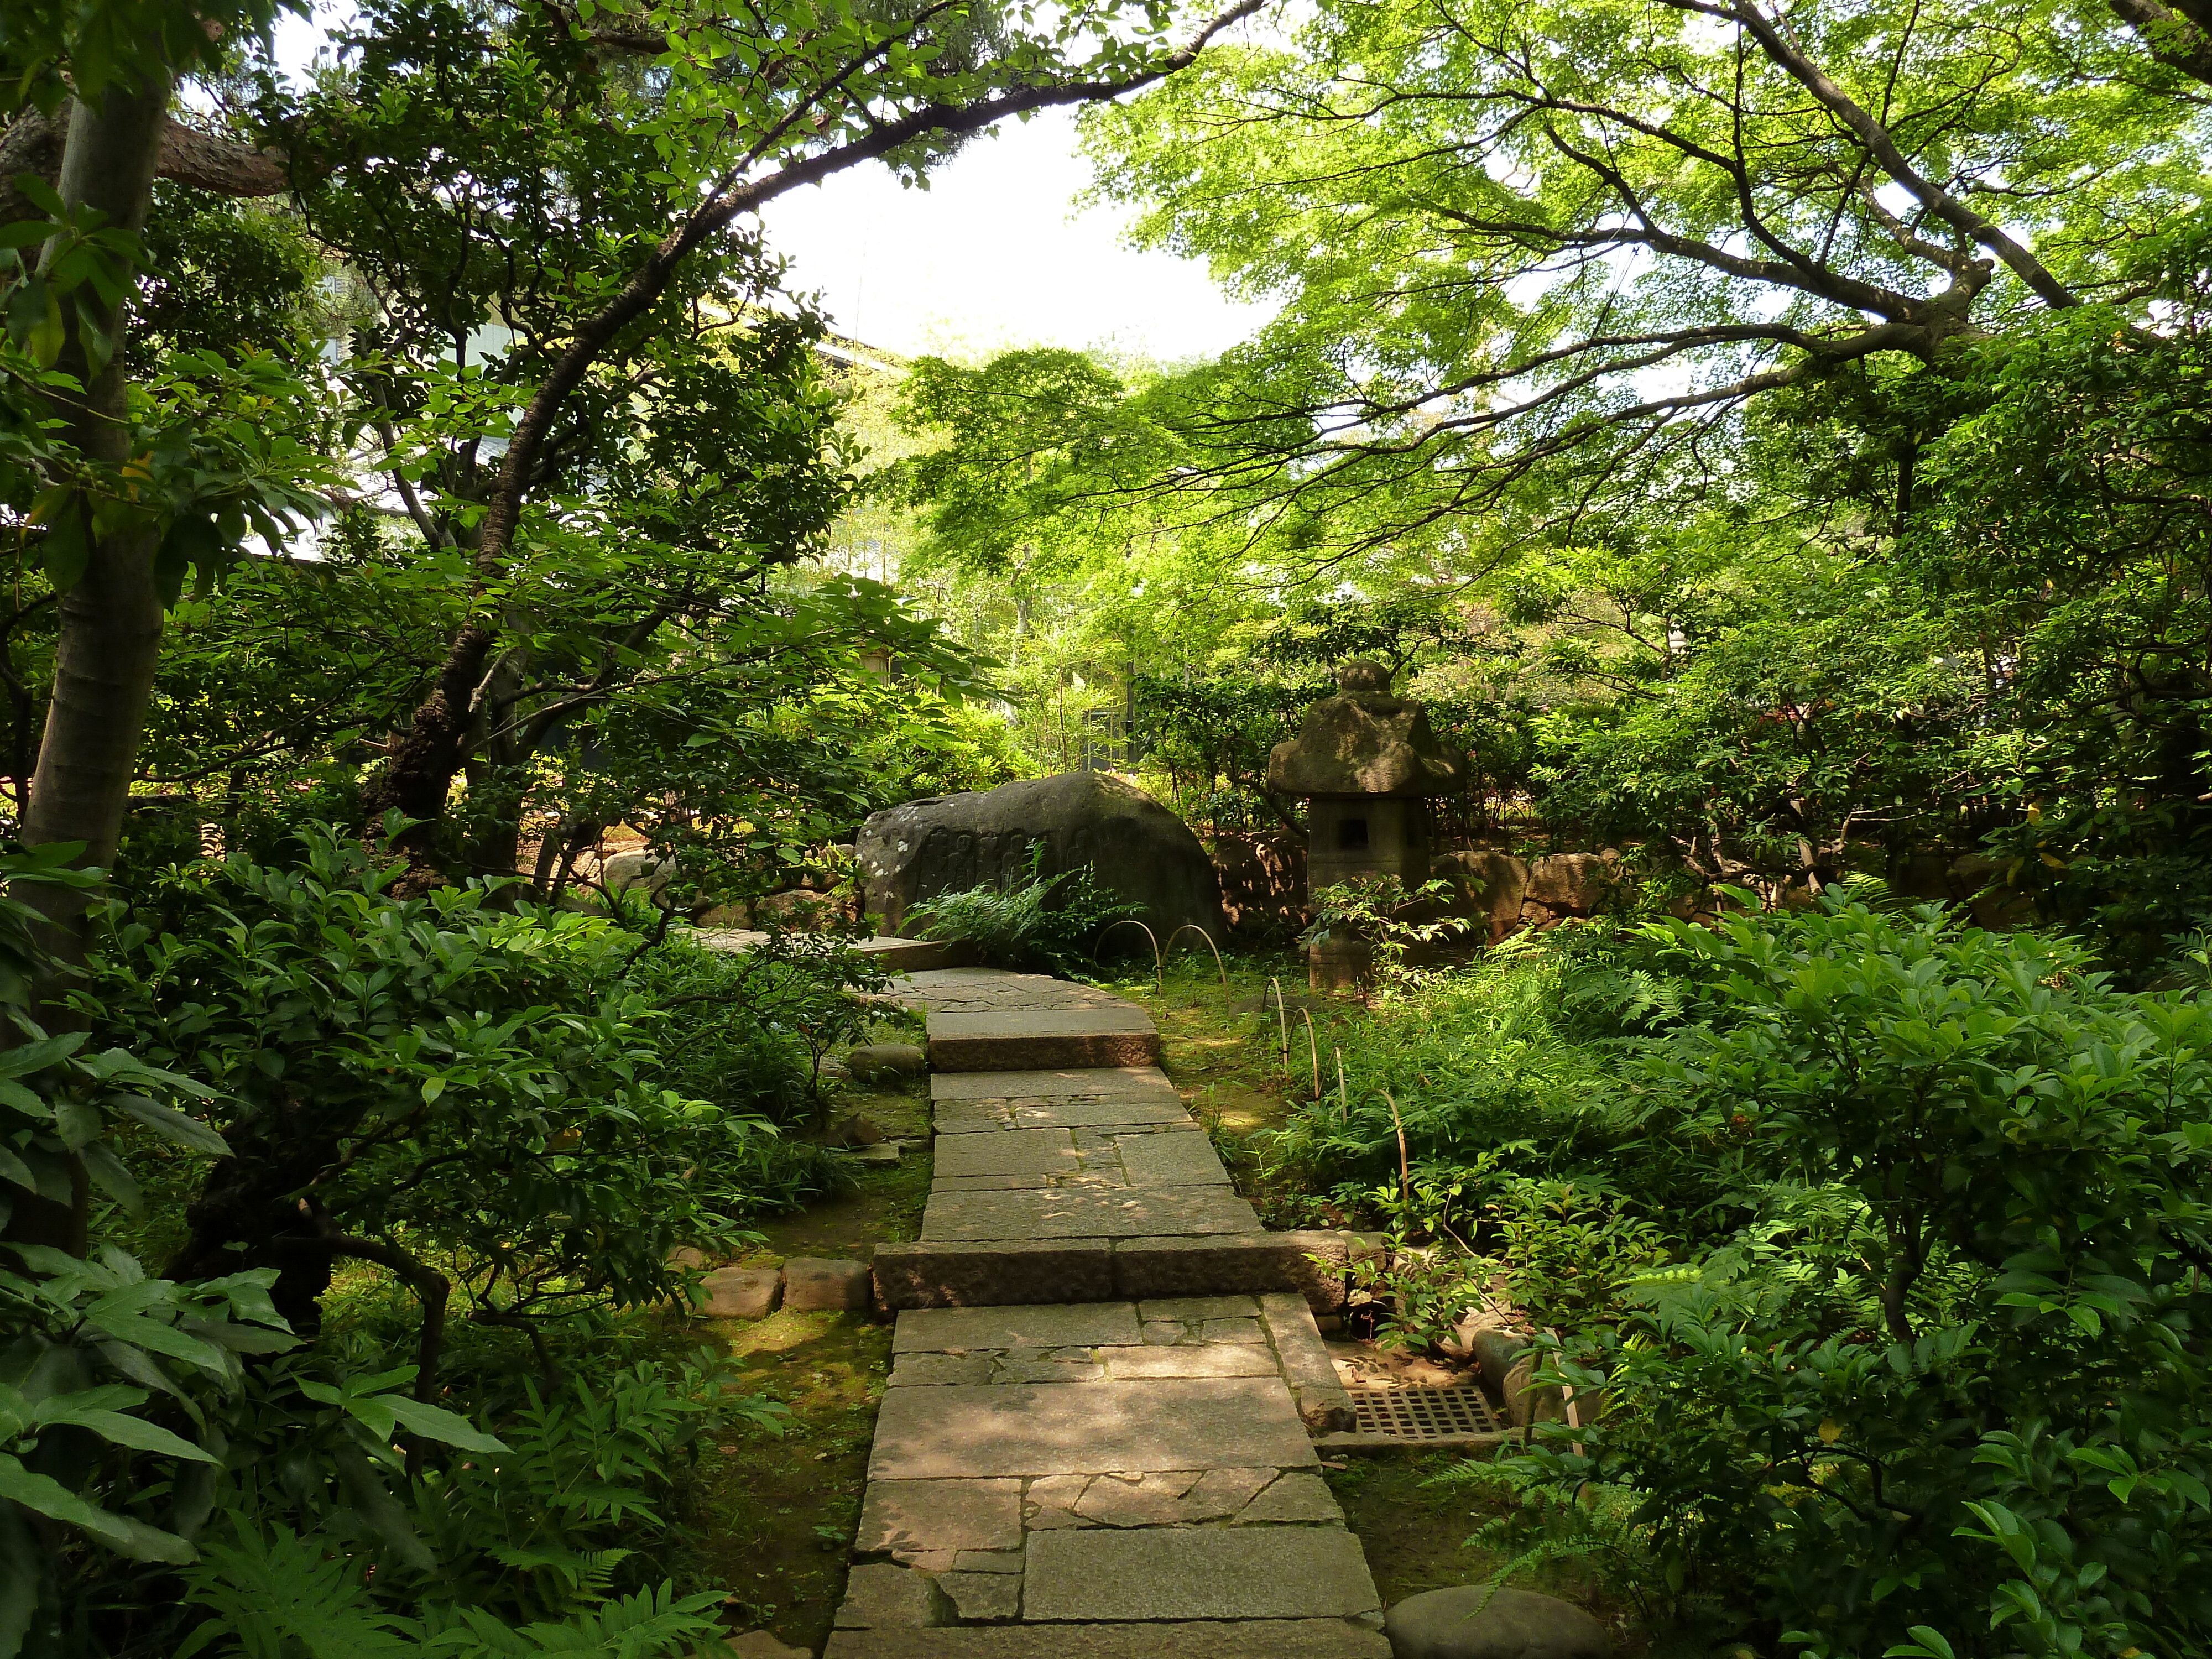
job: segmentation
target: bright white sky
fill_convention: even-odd
[[[773,202],[763,216],[773,246],[793,261],[788,281],[794,290],[818,292],[841,333],[896,354],[974,356],[1027,343],[1111,349],[1168,362],[1217,355],[1255,331],[1272,309],[1232,303],[1213,286],[1202,265],[1164,252],[1139,252],[1121,245],[1127,214],[1110,206],[1076,211],[1073,199],[1091,183],[1091,167],[1076,151],[1073,111],[1048,111],[975,139],[934,176],[928,191],[902,189],[887,169],[872,163]],[[295,70],[313,60],[334,6],[322,0],[315,23],[285,13],[277,21],[277,61]]]
[[[791,287],[818,292],[842,333],[900,355],[984,353],[1015,345],[1103,346],[1165,362],[1217,355],[1257,329],[1272,309],[1233,302],[1215,288],[1201,264],[1122,245],[1127,213],[1109,205],[1076,210],[1073,198],[1091,183],[1091,164],[1076,151],[1073,112],[1050,111],[975,140],[937,173],[927,191],[902,189],[888,170],[872,164],[771,203],[763,216],[772,246],[792,258]]]

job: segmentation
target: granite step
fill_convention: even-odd
[[[949,1071],[984,1072],[1052,1067],[1109,1067],[1151,1065],[1159,1059],[1159,1036],[1152,1019],[1139,1010],[1069,1007],[930,1014],[927,1027],[927,1048],[932,1067]]]
[[[833,1632],[823,1659],[1391,1659],[1391,1644],[1379,1632],[1340,1620],[1315,1620],[1007,1625],[951,1628]]]
[[[967,1073],[1151,1066],[1159,1058],[1159,1038],[1152,1021],[1142,1010],[1110,993],[1048,976],[954,967],[908,974],[894,982],[890,994],[927,1012],[927,1048],[933,1070]]]
[[[1367,1655],[1380,1609],[1371,1577],[1320,1471],[1312,1435],[1350,1413],[1348,1401],[1302,1298],[1245,1296],[907,1311],[899,1316],[840,1629],[907,1641],[910,1632],[1036,1626],[1133,1627],[1158,1644],[1128,1652],[1176,1652],[1182,1624],[1255,1622],[1316,1656]],[[835,1652],[1019,1653],[1029,1648],[963,1648],[947,1634],[900,1649],[849,1639]]]
[[[829,1659],[1385,1659],[1379,1601],[1362,1552],[1321,1474],[1313,1438],[1351,1425],[1352,1408],[1315,1323],[1315,1309],[1340,1307],[1364,1242],[1348,1233],[1267,1233],[1156,1060],[1158,1035],[1143,1012],[1108,993],[1036,976],[949,968],[905,975],[891,994],[927,1011],[936,1164],[919,1241],[876,1249],[877,1297],[896,1314],[893,1367],[878,1416],[863,1512]]]

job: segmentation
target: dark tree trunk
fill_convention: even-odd
[[[54,679],[21,838],[26,846],[81,842],[80,867],[112,867],[160,649],[164,615],[152,568],[157,532],[147,527],[96,535],[86,514],[89,554],[82,574],[60,599]],[[96,105],[75,104],[60,170],[59,193],[66,205],[97,208],[112,224],[137,234],[145,226],[169,92],[167,73],[155,73],[134,89],[111,88]],[[67,437],[88,460],[116,466],[129,459],[125,384],[114,357],[94,371],[82,335],[73,326],[58,365],[86,387],[82,398],[56,397],[52,408]],[[73,1200],[67,1206],[30,1196],[19,1200],[4,1235],[14,1241],[48,1244],[81,1256],[86,1250],[90,1196],[84,1170],[72,1159]],[[18,896],[47,919],[47,942],[64,975],[83,961],[87,894],[59,886],[28,884]],[[104,304],[88,290],[78,296],[102,335],[120,347],[122,306]],[[71,1024],[51,984],[40,994],[43,1018],[54,1030]]]

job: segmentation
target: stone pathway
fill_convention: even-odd
[[[1151,1020],[1120,998],[1039,977],[957,968],[909,975],[897,994],[927,1010],[937,1140],[934,1182],[919,1244],[878,1247],[877,1294],[897,1312],[894,1366],[879,1416],[849,1585],[825,1659],[1389,1659],[1372,1576],[1322,1479],[1310,1437],[1348,1424],[1349,1405],[1315,1324],[1308,1296],[1340,1295],[1326,1252],[1346,1248],[1334,1235],[1266,1234],[1161,1071]]]

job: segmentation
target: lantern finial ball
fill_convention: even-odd
[[[1389,692],[1392,678],[1389,671],[1375,661],[1362,658],[1347,662],[1339,670],[1338,681],[1340,690],[1346,693],[1378,694]]]

